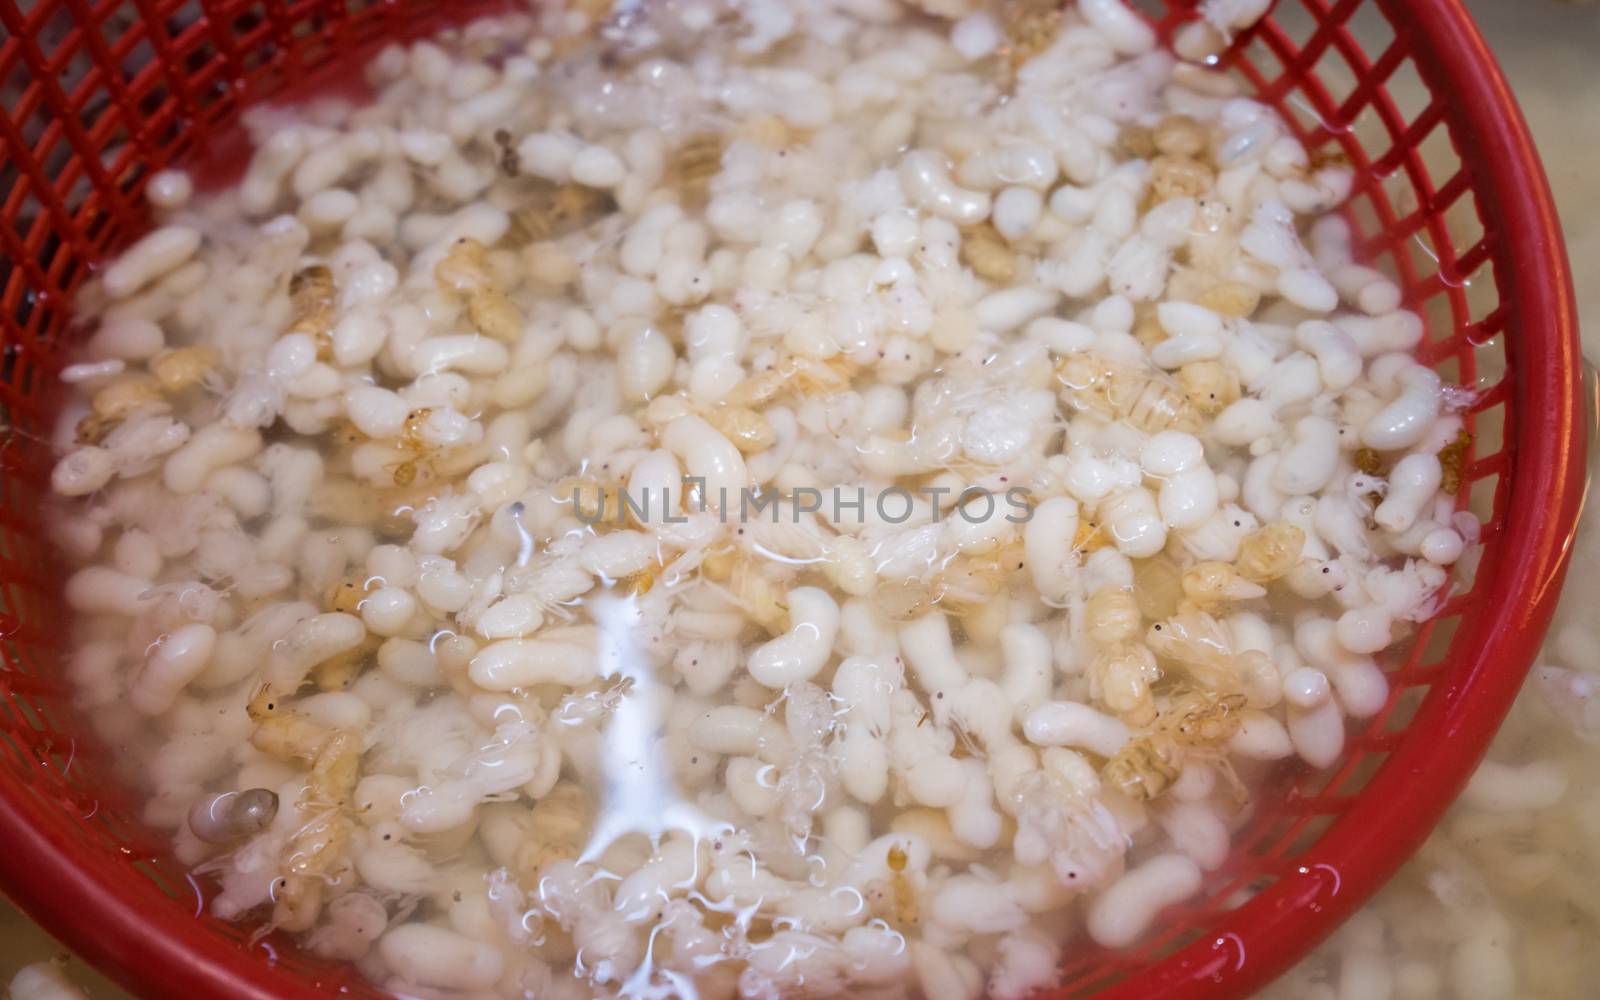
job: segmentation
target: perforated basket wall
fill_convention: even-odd
[[[1270,20],[1237,38],[1224,61],[1293,123],[1316,155],[1346,155],[1361,177],[1349,210],[1369,258],[1398,278],[1429,326],[1423,353],[1448,379],[1480,390],[1468,420],[1475,440],[1462,501],[1485,520],[1482,559],[1436,619],[1384,660],[1394,686],[1386,708],[1352,735],[1347,756],[1328,774],[1284,773],[1281,797],[1266,796],[1228,863],[1196,899],[1163,915],[1159,935],[1128,954],[1070,947],[1062,997],[1239,995],[1280,971],[1354,909],[1417,845],[1469,772],[1514,695],[1552,612],[1579,499],[1583,448],[1576,334],[1567,266],[1543,176],[1505,82],[1459,4],[1444,0],[1284,0]],[[244,106],[352,67],[381,40],[414,36],[500,5],[478,0],[0,0],[0,421],[0,881],[47,929],[134,990],[152,996],[264,997],[376,992],[349,972],[310,961],[274,935],[251,945],[250,930],[202,917],[199,887],[139,822],[137,805],[107,777],[116,748],[100,746],[76,725],[61,667],[60,576],[41,519],[55,378],[69,341],[71,295],[98,261],[127,243],[147,220],[140,192],[149,174],[171,163],[226,165],[245,154],[230,126]],[[1193,13],[1182,4],[1144,4],[1165,34]],[[1364,50],[1347,26],[1363,21]]]

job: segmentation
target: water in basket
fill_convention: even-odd
[[[1552,613],[1581,496],[1584,445],[1577,337],[1569,273],[1546,183],[1523,122],[1490,53],[1457,0],[1283,0],[1267,20],[1233,40],[1223,60],[1294,126],[1314,155],[1344,155],[1359,171],[1349,210],[1365,258],[1394,275],[1429,326],[1420,354],[1450,381],[1479,389],[1466,421],[1475,439],[1460,499],[1484,521],[1482,558],[1435,619],[1383,658],[1392,685],[1387,705],[1349,739],[1344,757],[1325,773],[1285,772],[1198,897],[1162,915],[1157,934],[1126,953],[1071,948],[1059,997],[1239,996],[1286,968],[1365,900],[1417,846],[1468,775],[1516,692]],[[381,996],[352,971],[304,956],[278,934],[251,943],[251,928],[200,916],[207,888],[167,856],[162,838],[140,824],[137,801],[114,780],[114,754],[81,733],[61,671],[60,574],[41,523],[52,457],[47,439],[71,324],[70,299],[96,262],[124,247],[148,221],[141,190],[152,173],[173,162],[216,177],[233,174],[246,152],[232,124],[245,106],[333,85],[384,41],[417,37],[504,5],[479,0],[0,0],[0,650],[0,886],[58,938],[142,996]],[[1192,2],[1143,3],[1167,38],[1194,14]]]

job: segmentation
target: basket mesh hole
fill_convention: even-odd
[[[108,49],[120,59],[128,47],[144,35],[144,26],[135,4],[130,0],[110,12],[98,24],[101,37]],[[124,76],[130,75],[124,69]]]
[[[19,298],[12,315],[20,331],[30,334],[36,334],[35,323],[37,309],[36,303],[37,299],[36,294],[30,289],[26,289]],[[8,350],[8,359],[14,357],[19,352]]]
[[[133,91],[139,98],[138,106],[142,118],[146,124],[145,139],[163,146],[175,133],[174,127],[176,103],[172,98],[170,87],[165,78],[145,73],[135,84]],[[162,126],[158,131],[152,126]]]
[[[1378,203],[1369,190],[1359,190],[1353,193],[1345,208],[1345,214],[1351,226],[1353,238],[1358,245],[1374,241],[1383,230],[1385,225]],[[1361,256],[1370,261],[1377,260],[1376,266],[1382,267],[1382,262],[1386,260],[1393,266],[1393,253],[1387,249],[1376,252],[1364,252]]]
[[[72,11],[62,4],[46,5],[36,8],[30,35],[34,44],[46,58],[47,62],[54,62],[56,56],[64,50],[68,44],[76,43],[76,24]]]
[[[1433,368],[1447,385],[1459,385],[1461,381],[1461,361],[1458,355],[1449,355],[1434,363]]]
[[[267,24],[266,6],[261,3],[254,3],[234,15],[231,21],[232,29],[235,34],[243,35],[253,29]]]
[[[19,104],[19,108],[26,109],[20,113],[20,130],[25,142],[32,146],[37,147],[53,124],[53,118],[43,99],[43,87],[35,83]]]
[[[169,30],[180,31],[194,24],[202,22],[206,19],[206,10],[201,0],[165,0],[168,11]],[[230,6],[238,0],[229,0]]]
[[[32,190],[30,183],[22,178],[14,171],[0,172],[0,196],[12,210],[7,213],[11,218],[6,228],[13,234],[19,246],[26,240],[34,222],[42,212],[43,206]],[[11,260],[0,261],[0,267],[8,268],[16,266],[19,262]]]
[[[1403,243],[1411,272],[1411,295],[1427,295],[1431,293],[1431,280],[1438,274],[1441,260],[1439,251],[1435,244],[1434,234],[1428,228],[1417,228],[1414,220],[1405,227],[1412,230]],[[1416,190],[1408,185],[1403,189],[1410,195],[1411,201],[1406,204],[1406,213],[1414,212],[1417,206]]]
[[[1462,275],[1469,274],[1488,259],[1484,225],[1475,199],[1467,193],[1444,208],[1440,217],[1448,235],[1457,263],[1457,269]]]
[[[134,0],[123,0],[119,3],[102,3],[96,15],[101,36],[107,44],[112,44],[125,33],[140,24],[142,17]]]
[[[1283,857],[1292,859],[1305,854],[1326,831],[1337,817],[1331,814],[1320,814],[1303,818],[1286,833],[1281,851]]]
[[[78,172],[70,187],[64,194],[63,199],[64,204],[69,212],[75,214],[87,201],[93,190],[93,185],[88,176],[82,172]],[[72,268],[75,263],[69,256],[64,256],[61,261],[61,270]]]
[[[1381,4],[1340,2],[1339,7],[1347,16],[1346,26],[1363,53],[1382,54],[1394,47],[1396,36],[1395,30]]]
[[[330,25],[347,20],[348,14],[343,8],[344,4],[330,5],[315,4],[301,5],[291,13],[291,37],[302,38],[329,31]]]
[[[1394,113],[1394,120],[1388,123],[1394,127],[1393,137],[1398,141],[1406,128],[1416,122],[1431,103],[1430,93],[1421,77],[1415,62],[1407,57],[1396,64],[1383,90],[1386,99],[1379,99],[1380,107],[1386,104]]]
[[[134,40],[122,58],[121,69],[126,79],[134,80],[142,76],[152,76],[149,71],[154,64],[154,47],[143,30],[133,29],[138,33],[130,34],[129,38]]]
[[[1350,104],[1358,89],[1359,71],[1343,48],[1333,43],[1329,30],[1321,30],[1310,38],[1313,48],[1301,58],[1301,67],[1311,60],[1300,85],[1301,92],[1314,95],[1318,116],[1330,132],[1344,132],[1349,125]]]
[[[1471,414],[1471,429],[1473,436],[1473,453],[1476,458],[1502,453],[1505,446],[1505,408],[1503,404],[1497,404]]]
[[[1484,525],[1498,527],[1498,512],[1501,505],[1498,496],[1501,478],[1498,472],[1489,474],[1473,482],[1470,490],[1468,508]],[[1497,453],[1490,458],[1498,457],[1503,461],[1504,457],[1503,453]]]
[[[1345,799],[1357,795],[1382,765],[1389,755],[1384,751],[1368,750],[1357,753],[1351,762],[1342,770],[1338,782],[1329,787],[1328,794],[1331,799]],[[1357,746],[1369,745],[1373,742],[1372,733],[1381,731],[1382,717],[1359,724],[1365,727],[1362,733],[1355,741]]]
[[[1412,243],[1419,248],[1412,252],[1410,261],[1415,277],[1410,290],[1411,295],[1428,294],[1427,298],[1416,304],[1424,319],[1426,332],[1423,349],[1449,343],[1455,336],[1455,315],[1450,296],[1437,293],[1435,283],[1437,275],[1436,264],[1426,245],[1421,242],[1426,237],[1418,233]]]
[[[1271,858],[1291,858],[1303,852],[1315,838],[1309,836],[1304,843],[1297,843],[1306,829],[1319,821],[1315,813],[1307,808],[1306,800],[1299,798],[1291,798],[1285,811],[1274,819],[1264,830],[1258,853]]]
[[[1442,123],[1432,128],[1416,145],[1417,155],[1429,178],[1452,178],[1460,164],[1460,157],[1454,146],[1446,127]],[[1451,188],[1451,180],[1437,181],[1432,182],[1438,192]]]
[[[1480,400],[1498,387],[1506,375],[1506,362],[1502,339],[1499,333],[1490,333],[1503,314],[1493,311],[1482,321],[1466,331],[1464,335],[1469,343],[1474,347],[1475,379],[1472,387],[1479,394]],[[1492,271],[1491,277],[1474,283],[1469,292],[1469,298],[1479,297],[1480,285],[1487,283],[1491,287],[1480,297],[1493,299]]]
[[[246,73],[252,74],[271,64],[275,59],[279,50],[277,44],[270,36],[266,26],[261,26],[253,36],[245,36],[240,41],[250,46],[244,53],[242,64]]]
[[[1284,58],[1274,51],[1270,45],[1264,42],[1258,42],[1241,47],[1236,66],[1245,77],[1248,86],[1257,87],[1263,90],[1271,90],[1279,83],[1285,72]]]
[[[1384,721],[1384,732],[1391,735],[1405,733],[1424,701],[1430,687],[1424,684],[1407,684],[1396,692],[1393,705]]]
[[[196,25],[181,36],[176,46],[191,82],[191,89],[197,90],[211,87],[217,71],[221,66],[215,45],[200,25]]]
[[[82,94],[76,103],[77,107],[76,117],[78,125],[88,137],[92,141],[102,138],[103,134],[114,127],[119,123],[121,116],[110,95],[99,88]]]
[[[110,173],[117,171],[117,154],[134,139],[128,132],[128,128],[122,114],[109,114],[100,121],[104,127],[104,136],[99,136],[96,144],[99,148],[99,161],[102,169]]]
[[[47,230],[37,257],[50,275],[52,285],[59,287],[59,272],[63,269],[67,255],[62,252],[63,243],[56,230],[52,228]],[[52,320],[57,311],[51,306],[51,299],[41,305],[40,330],[47,329],[55,325]]]
[[[1273,23],[1279,33],[1291,43],[1295,52],[1304,51],[1308,42],[1316,32],[1318,24],[1324,15],[1317,0],[1294,0],[1294,2],[1280,2],[1274,12]]]
[[[40,158],[46,178],[56,178],[56,190],[61,189],[62,174],[66,173],[67,167],[74,159],[77,151],[64,140],[58,130],[54,140],[43,149]]]
[[[82,31],[75,31],[71,38],[72,48],[63,66],[57,71],[57,79],[62,90],[67,93],[73,93],[88,77],[94,69],[94,60],[83,47]]]
[[[1302,793],[1313,799],[1315,812],[1340,812],[1346,807],[1349,796],[1369,779],[1381,763],[1385,754],[1373,752],[1365,747],[1363,740],[1368,728],[1371,724],[1369,720],[1348,720],[1347,725],[1347,741],[1344,757],[1328,772],[1312,775],[1301,785]]]
[[[1489,331],[1488,324],[1497,314],[1501,305],[1498,289],[1498,279],[1496,265],[1491,257],[1481,254],[1481,263],[1469,273],[1460,278],[1467,311],[1466,318],[1472,326],[1464,333],[1469,343],[1482,347],[1494,343],[1494,332]],[[1498,344],[1494,344],[1492,354],[1503,362],[1503,351]],[[1480,367],[1484,360],[1485,351],[1479,350]],[[1502,372],[1504,368],[1502,363],[1496,372]]]

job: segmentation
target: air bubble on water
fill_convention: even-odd
[[[534,554],[534,539],[523,523],[522,516],[525,511],[525,506],[520,500],[511,504],[508,508],[512,522],[519,536],[519,549],[516,564],[518,569],[526,567]]]
[[[430,636],[428,642],[428,646],[430,654],[437,655],[437,643],[444,637],[448,636],[454,638],[458,634],[449,629],[439,629]]]

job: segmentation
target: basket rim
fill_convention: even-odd
[[[1455,94],[1449,122],[1463,144],[1477,150],[1469,166],[1485,217],[1501,234],[1500,260],[1516,262],[1499,276],[1508,310],[1516,398],[1533,404],[1516,409],[1507,443],[1510,470],[1504,526],[1496,560],[1479,568],[1490,579],[1482,604],[1520,610],[1462,624],[1482,638],[1470,654],[1456,658],[1449,679],[1431,689],[1411,725],[1428,727],[1439,739],[1401,741],[1357,798],[1298,860],[1297,877],[1284,877],[1230,913],[1226,935],[1196,941],[1095,994],[1113,1000],[1241,996],[1280,975],[1368,899],[1420,845],[1469,777],[1518,692],[1555,609],[1583,496],[1586,437],[1581,358],[1571,273],[1551,193],[1529,131],[1504,75],[1461,0],[1375,0],[1426,43],[1411,50],[1429,90]],[[229,940],[197,920],[177,919],[156,885],[129,877],[125,859],[76,849],[76,837],[58,805],[4,773],[0,788],[0,887],[50,934],[130,991],[146,997],[228,996],[249,1000],[326,996],[330,988],[292,975],[245,944]],[[493,4],[463,4],[461,14],[493,12]],[[1440,742],[1454,743],[1461,751],[1442,754]]]

